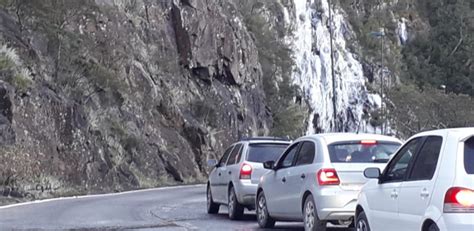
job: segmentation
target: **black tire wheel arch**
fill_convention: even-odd
[[[319,217],[317,213],[317,209],[316,204],[311,194],[309,194],[305,199],[303,210],[303,216],[305,231],[326,231],[326,222],[319,219]]]
[[[244,207],[239,203],[233,186],[232,185],[229,189],[228,196],[228,214],[230,219],[233,220],[238,220],[242,219],[244,212]]]
[[[428,227],[427,231],[437,231],[441,230],[439,228],[436,224],[437,223],[432,222]]]
[[[358,215],[356,219],[355,225],[356,231],[369,231],[371,230],[370,227],[367,217],[364,211],[361,211]]]
[[[260,191],[257,196],[256,205],[256,209],[257,221],[260,227],[263,228],[273,228],[275,224],[276,221],[269,215],[265,195],[263,191]]]
[[[212,196],[212,192],[209,184],[208,183],[206,192],[207,204],[207,213],[210,214],[217,214],[219,211],[220,205],[214,202]]]

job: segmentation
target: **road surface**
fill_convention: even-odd
[[[26,229],[35,230],[168,230],[259,230],[254,212],[247,212],[242,221],[230,221],[227,217],[227,209],[223,205],[218,215],[210,215],[205,212],[206,204],[205,185],[197,185],[146,190],[123,193],[81,197],[77,198],[67,198],[42,202],[0,207],[0,230],[22,230]],[[303,230],[302,223],[277,223],[274,230]],[[349,231],[350,229],[332,227],[328,231]]]

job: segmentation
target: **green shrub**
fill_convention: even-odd
[[[1,78],[12,85],[19,91],[23,92],[27,90],[30,85],[31,85],[32,81],[29,77],[30,73],[27,69],[23,68],[20,59],[13,48],[10,48],[5,45],[0,46],[0,78]]]
[[[14,75],[12,80],[11,83],[16,89],[23,92],[27,90],[30,86],[32,82],[29,78],[20,73],[17,73],[19,74]]]
[[[8,57],[3,54],[0,54],[0,72],[4,72],[13,70],[15,66],[15,63]]]
[[[305,120],[307,115],[304,112],[304,108],[300,105],[295,104],[291,103],[288,107],[280,109],[277,113],[273,113],[273,119],[275,124],[272,131],[271,130],[272,135],[282,137],[288,136],[292,138],[296,138],[302,135],[306,131]]]
[[[124,124],[119,122],[115,120],[112,120],[110,124],[110,130],[115,138],[119,140],[122,146],[127,152],[131,152],[132,150],[138,148],[140,145],[141,141],[136,135],[128,133],[127,129]]]
[[[406,60],[405,65],[406,71],[404,75],[405,79],[413,80],[420,89],[428,87],[438,87],[445,84],[447,92],[453,92],[457,94],[467,94],[474,97],[474,75],[472,74],[474,69],[474,36],[471,35],[474,30],[474,21],[472,18],[473,6],[469,4],[469,0],[460,0],[456,1],[442,0],[433,0],[417,4],[418,10],[424,16],[424,20],[429,24],[430,28],[429,32],[419,35],[402,50],[403,58]]]
[[[110,129],[114,136],[115,136],[120,139],[126,136],[126,131],[123,125],[124,124],[119,123],[118,121],[112,120],[110,125]]]
[[[109,96],[113,98],[113,100],[123,101],[122,92],[126,91],[126,87],[125,82],[122,82],[115,71],[107,68],[100,64],[94,63],[87,63],[84,69],[85,71],[85,76],[89,79],[93,86],[99,90],[102,90],[109,94]]]
[[[389,113],[391,123],[400,136],[407,138],[412,135],[421,131],[444,128],[459,127],[470,127],[474,126],[474,118],[471,116],[474,115],[474,99],[467,95],[458,95],[451,93],[446,94],[445,91],[426,87],[424,91],[420,91],[416,86],[411,85],[407,85],[388,92],[392,102],[389,106],[390,114]]]
[[[5,8],[6,7],[10,6],[12,2],[12,0],[0,0],[0,6]]]
[[[355,0],[339,0],[338,4],[347,12],[349,21],[357,35],[360,44],[363,48],[358,51],[366,61],[380,60],[380,39],[371,37],[368,33],[384,26],[386,32],[385,59],[385,65],[394,73],[401,77],[405,81],[414,81],[417,87],[421,89],[445,85],[448,92],[460,93],[474,96],[474,78],[473,74],[474,64],[474,37],[472,33],[474,29],[474,21],[472,17],[473,7],[472,0],[433,0],[427,1],[405,0],[394,1],[388,0],[367,0],[362,2]],[[402,17],[408,18],[408,23],[410,39],[406,45],[401,47],[398,45],[397,24],[396,20]],[[390,17],[388,13],[393,13],[395,18]]]

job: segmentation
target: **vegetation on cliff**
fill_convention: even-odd
[[[285,11],[293,5],[288,1],[273,1],[259,0],[257,1],[237,1],[236,5],[244,21],[246,27],[253,36],[258,52],[259,61],[261,65],[263,74],[263,85],[267,104],[273,119],[273,125],[270,130],[271,134],[277,136],[288,136],[296,138],[304,134],[307,122],[305,116],[307,109],[297,86],[292,82],[292,74],[294,70],[294,55],[287,38],[292,36],[291,22],[285,22]]]
[[[474,4],[468,0],[435,0],[427,1],[405,0],[394,1],[386,0],[376,0],[360,1],[354,0],[344,1],[336,1],[347,13],[348,19],[357,35],[356,41],[361,47],[354,47],[361,56],[361,60],[366,64],[366,69],[371,78],[370,89],[375,92],[380,92],[380,74],[384,72],[384,82],[388,112],[380,117],[378,123],[388,120],[393,129],[403,137],[407,137],[419,131],[431,129],[474,125],[470,115],[474,114],[474,108],[472,99],[474,86]],[[373,36],[373,32],[379,31],[384,28],[385,36],[383,49],[380,37]],[[381,65],[381,52],[384,57],[384,71]]]

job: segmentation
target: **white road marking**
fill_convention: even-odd
[[[155,191],[160,191],[169,189],[190,188],[196,188],[205,186],[205,184],[200,184],[196,185],[190,185],[172,186],[156,188],[143,189],[139,190],[135,190],[115,193],[99,194],[78,196],[64,197],[45,199],[32,201],[19,203],[10,205],[0,206],[0,210],[14,207],[18,207],[27,205],[43,203],[56,201],[67,200],[75,199],[92,198],[97,198],[111,196],[116,196],[129,194],[142,192]]]

